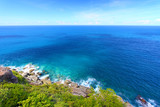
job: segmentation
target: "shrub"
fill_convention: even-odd
[[[18,106],[27,107],[54,107],[52,106],[59,107],[123,107],[123,105],[121,101],[119,99],[113,89],[105,89],[107,90],[100,89],[98,93],[96,93],[91,87],[91,92],[89,95],[89,97],[85,98],[81,96],[76,96],[72,94],[71,93],[70,88],[66,87],[63,85],[52,84],[48,85],[45,84],[36,86],[36,85],[23,84],[26,83],[24,79],[19,75],[15,73],[14,74],[14,75],[18,75],[19,81],[20,79],[19,83],[15,84],[11,83],[6,83],[4,82],[0,84],[0,107],[14,107]]]
[[[13,75],[15,75],[18,79],[18,83],[25,84],[29,82],[22,76],[17,72],[13,70],[12,71]]]

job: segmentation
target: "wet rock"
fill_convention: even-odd
[[[140,101],[141,101],[142,104],[145,105],[147,104],[147,101],[143,98],[141,98],[143,97],[139,95],[135,98]]]
[[[39,75],[39,76],[43,74],[39,72],[36,74]]]
[[[18,83],[18,81],[17,77],[13,75],[12,71],[8,69],[5,67],[0,67],[0,82],[7,81],[7,82]]]

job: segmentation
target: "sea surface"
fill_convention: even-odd
[[[98,85],[104,89],[107,88],[111,88],[115,90],[118,95],[135,106],[139,106],[135,96],[140,95],[154,106],[160,105],[160,27],[156,26],[0,26],[0,65],[9,66],[21,66],[30,63],[34,64],[47,71],[52,81],[56,81],[59,78],[64,79],[68,78],[78,83],[83,84],[89,83],[91,85],[96,89]]]

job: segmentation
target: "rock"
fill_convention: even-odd
[[[40,80],[44,83],[42,84],[51,84],[52,83],[49,78],[50,77],[46,77],[46,78]]]
[[[24,71],[21,75],[24,77],[30,76],[29,75],[29,73],[25,72]]]
[[[43,74],[39,72],[37,73],[39,76]]]
[[[34,75],[30,75],[32,76],[28,76],[26,79],[30,82],[35,82],[40,79],[36,76]]]
[[[47,80],[50,79],[48,76],[43,79]]]
[[[29,74],[31,75],[35,75],[35,73],[33,72],[31,73]]]
[[[35,69],[31,69],[30,68],[29,73],[32,73],[34,70]]]
[[[70,83],[72,83],[71,80],[65,80],[64,83],[65,86],[69,86]]]
[[[129,102],[125,102],[122,98],[123,97],[121,97],[117,95],[116,95],[120,101],[124,104],[124,107],[133,107]]]
[[[60,82],[62,81],[60,81],[54,82],[58,85],[63,84]]]
[[[124,107],[134,107],[128,102],[126,102]]]
[[[42,79],[41,82],[42,80],[43,84],[50,84],[53,83],[49,80],[46,80]]]
[[[135,98],[138,100],[140,100],[143,105],[146,105],[147,103],[147,101],[139,95]]]
[[[87,97],[90,92],[91,92],[90,89],[90,88],[82,86],[77,87],[79,88],[72,87],[71,90],[73,95],[84,96],[82,97]]]
[[[87,93],[81,90],[81,88],[72,88],[72,90],[71,90],[73,95],[84,96],[82,97],[87,97],[89,95]]]
[[[17,77],[13,75],[12,71],[8,69],[5,67],[0,67],[0,82],[3,82],[4,80],[8,82],[17,83],[18,83],[18,81]]]
[[[124,104],[125,104],[125,103],[122,98],[123,97],[121,97],[117,95],[114,96],[117,96],[120,101]]]
[[[30,84],[33,85],[42,85],[43,83],[43,82],[39,80],[35,82],[31,82]]]
[[[84,86],[80,86],[79,88],[88,95],[91,91],[90,88]]]
[[[70,85],[71,88],[78,88],[79,87],[77,83],[72,82]]]
[[[22,71],[17,72],[20,74],[21,74],[24,72]]]

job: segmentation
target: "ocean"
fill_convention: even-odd
[[[135,106],[140,106],[136,99],[136,95],[140,95],[154,106],[160,105],[160,26],[0,26],[0,65],[7,66],[21,66],[30,63],[34,64],[47,71],[52,81],[58,80],[58,78],[65,79],[69,79],[83,85],[90,85],[95,88],[99,86],[103,88],[103,89],[110,88],[114,89],[116,93],[120,96],[126,101],[128,101]]]

